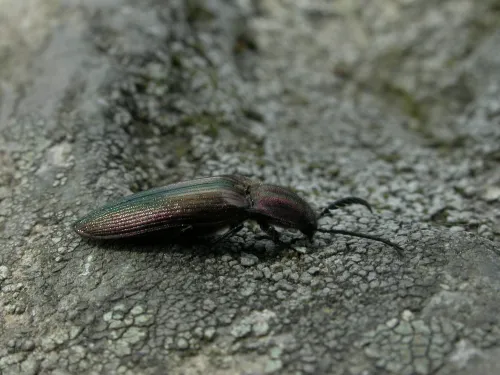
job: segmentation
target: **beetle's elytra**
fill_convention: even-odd
[[[311,240],[316,231],[367,238],[393,246],[401,255],[402,248],[396,244],[379,237],[350,231],[318,228],[317,220],[336,208],[352,204],[362,204],[371,210],[370,206],[364,199],[353,197],[342,198],[330,204],[318,216],[309,204],[290,189],[275,185],[261,183],[240,175],[224,175],[222,176],[202,178],[177,183],[131,195],[91,212],[76,222],[74,228],[79,235],[94,239],[103,239],[122,238],[141,235],[161,230],[172,236],[214,235],[226,229],[223,234],[216,238],[215,242],[228,238],[242,228],[245,220],[255,220],[260,226],[275,242],[280,243],[279,234],[273,227],[279,227],[298,230]]]

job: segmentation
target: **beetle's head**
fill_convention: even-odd
[[[309,222],[304,223],[304,225],[300,228],[299,229],[311,242],[314,235],[317,230],[317,225],[316,218],[314,218],[314,222],[309,221]]]
[[[300,231],[311,240],[317,229],[317,220],[316,215],[309,204],[295,193],[289,189],[280,186],[265,184],[261,184],[252,187],[250,190],[250,198],[252,202],[252,208],[249,210],[254,218],[265,221],[269,224],[285,228],[296,229]]]

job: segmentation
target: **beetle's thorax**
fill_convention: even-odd
[[[251,202],[250,217],[258,221],[264,221],[269,224],[285,228],[297,229],[309,237],[313,235],[317,228],[317,220],[316,215],[308,203],[290,189],[275,185],[258,183],[253,183],[248,190],[248,195]]]

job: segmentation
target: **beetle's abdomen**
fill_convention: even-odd
[[[245,196],[245,188],[244,181],[236,177],[226,176],[221,176],[182,182],[138,193],[121,199],[92,212],[78,221],[74,226],[75,231],[82,236],[99,239],[128,237],[165,229],[214,228],[229,226],[236,221],[242,221],[246,216],[246,209],[250,206]]]

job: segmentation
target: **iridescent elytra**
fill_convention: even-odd
[[[403,249],[398,245],[381,237],[339,229],[326,229],[318,228],[318,219],[328,214],[331,210],[353,204],[360,204],[372,210],[368,202],[358,197],[346,197],[335,201],[328,205],[320,214],[316,214],[308,203],[289,188],[260,182],[240,175],[222,175],[213,177],[206,177],[180,182],[130,195],[95,210],[77,221],[74,225],[74,229],[79,235],[93,239],[114,239],[138,236],[154,232],[163,231],[172,238],[183,236],[211,236],[213,244],[232,236],[242,228],[245,221],[250,220],[256,221],[264,232],[275,242],[283,245],[278,232],[274,227],[299,230],[311,241],[316,232],[321,232],[359,237],[381,242],[393,247],[401,256]]]

